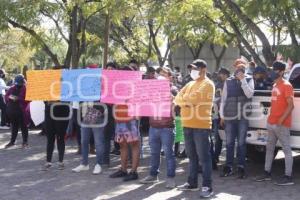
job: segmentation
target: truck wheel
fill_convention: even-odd
[[[265,162],[266,148],[265,146],[255,145],[247,145],[247,158],[252,161],[254,162],[263,163]],[[280,148],[276,147],[274,153],[274,158],[275,158]]]

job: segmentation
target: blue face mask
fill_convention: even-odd
[[[274,81],[280,77],[280,74],[279,73],[275,71],[271,71],[270,75],[270,79],[273,81]]]

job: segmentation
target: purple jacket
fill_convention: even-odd
[[[30,111],[29,104],[30,102],[25,100],[26,90],[26,86],[24,85],[21,89],[21,90],[18,96],[19,98],[19,103],[23,114],[23,118],[26,125],[29,125],[30,121]],[[6,92],[5,97],[5,101],[6,103],[10,101],[9,97],[12,93],[14,90],[16,86],[14,85]]]

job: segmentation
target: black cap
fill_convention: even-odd
[[[201,59],[196,59],[198,60],[194,60],[192,64],[189,65],[191,66],[199,69],[200,68],[206,68],[207,66],[207,65],[206,61],[205,61]]]
[[[254,74],[258,74],[259,72],[259,74],[266,73],[267,72],[265,67],[261,66],[257,66],[254,70],[253,72]]]
[[[228,75],[230,75],[230,71],[223,67],[219,69],[218,74],[222,74],[230,76]]]
[[[284,62],[280,61],[275,61],[272,66],[273,66],[273,70],[277,70],[284,71],[286,68],[286,64]]]

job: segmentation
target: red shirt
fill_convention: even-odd
[[[294,93],[292,85],[287,81],[285,80],[280,80],[280,81],[276,83],[273,85],[271,101],[271,108],[270,115],[268,119],[268,123],[271,124],[278,124],[278,122],[279,118],[283,115],[288,105],[287,100],[288,97],[294,97]],[[283,122],[283,126],[287,127],[291,127],[292,117],[291,113]]]

